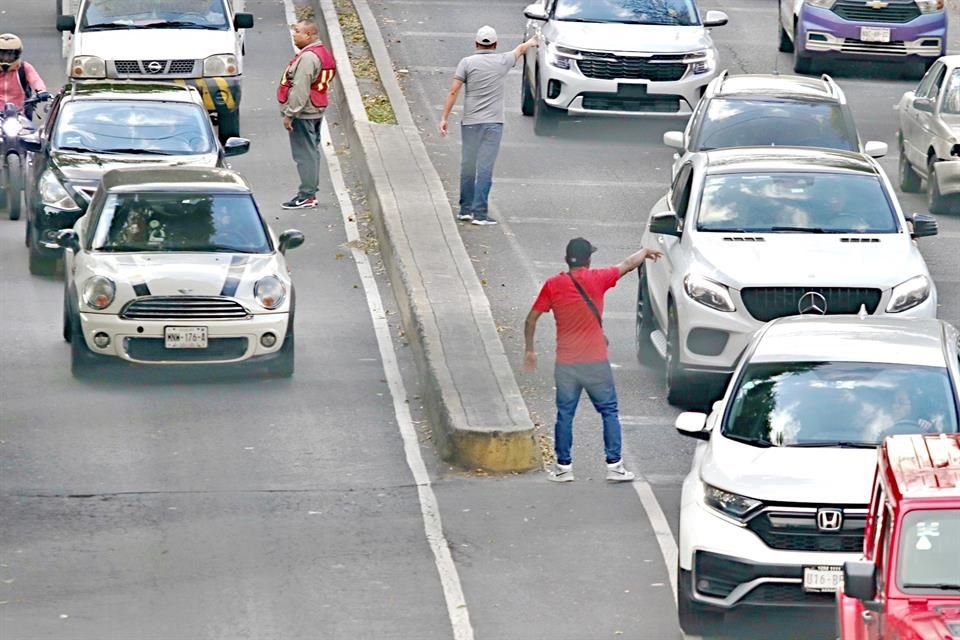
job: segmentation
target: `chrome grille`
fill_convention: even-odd
[[[118,74],[131,75],[140,74],[141,72],[139,62],[134,60],[118,60],[113,63]]]
[[[838,0],[832,9],[835,14],[846,20],[862,22],[906,23],[920,16],[921,12],[915,2],[891,2],[885,6],[876,9],[861,0]]]
[[[196,66],[196,60],[175,59],[177,60],[115,60],[113,64],[117,74],[121,76],[130,75],[144,75],[148,76],[167,75],[185,75],[192,74]]]
[[[781,317],[798,315],[800,298],[809,292],[816,292],[823,296],[826,303],[826,315],[847,314],[855,314],[859,312],[861,305],[865,306],[868,313],[873,315],[879,304],[882,290],[869,288],[817,287],[753,287],[741,289],[741,298],[747,310],[755,319],[764,322]]]
[[[228,298],[212,297],[172,296],[167,297],[151,296],[136,299],[128,303],[120,313],[120,318],[134,320],[169,320],[192,319],[227,320],[248,318],[249,314],[241,304]]]
[[[168,73],[173,74],[182,74],[193,73],[195,65],[195,60],[171,60],[168,69]]]
[[[606,80],[621,79],[661,81],[675,81],[681,79],[687,71],[687,65],[683,61],[683,56],[653,56],[649,57],[621,56],[603,53],[583,52],[583,59],[576,61],[580,71],[587,77]]]
[[[841,528],[836,531],[821,531],[817,525],[817,513],[815,509],[796,511],[786,508],[770,508],[748,521],[747,526],[770,548],[781,550],[838,552],[857,552],[862,550],[867,513],[865,508],[841,509],[843,515]]]
[[[855,53],[877,55],[887,55],[906,56],[906,48],[903,41],[893,41],[888,43],[866,42],[855,39],[845,38],[841,50],[844,53]]]

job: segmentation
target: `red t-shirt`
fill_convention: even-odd
[[[556,362],[560,364],[569,364],[608,360],[608,349],[602,328],[589,307],[566,272],[562,272],[546,280],[532,307],[542,313],[553,312],[556,324],[557,341]],[[604,294],[618,282],[620,275],[618,266],[593,269],[576,269],[571,273],[590,298],[602,316]]]

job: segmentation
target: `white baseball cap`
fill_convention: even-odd
[[[497,34],[494,28],[488,25],[483,25],[477,32],[475,41],[480,44],[485,45],[491,45],[497,43]]]

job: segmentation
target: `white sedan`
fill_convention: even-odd
[[[65,250],[65,284],[62,337],[72,345],[72,372],[79,377],[113,358],[144,365],[208,365],[251,361],[275,376],[291,376],[294,370],[294,289],[284,257],[285,251],[303,244],[304,236],[294,229],[275,236],[262,218],[248,186],[240,176],[226,169],[181,168],[121,169],[107,172],[86,213],[69,229],[61,231],[57,241]]]

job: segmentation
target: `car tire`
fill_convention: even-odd
[[[778,51],[785,53],[792,53],[794,50],[794,45],[788,33],[784,28],[780,19],[779,8],[778,4],[778,28],[779,36]]]
[[[799,30],[795,27],[793,42],[793,68],[795,73],[800,74],[808,74],[812,73],[813,67],[813,62],[811,58],[802,54],[802,47],[799,41]]]
[[[218,114],[218,136],[221,143],[225,143],[230,137],[238,137],[240,134],[240,110],[238,108],[232,111],[223,111]]]
[[[6,160],[7,184],[7,206],[9,219],[14,221],[20,218],[22,210],[24,173],[21,156],[15,154],[8,154]]]
[[[552,107],[545,102],[541,95],[541,84],[539,74],[536,79],[536,96],[533,115],[534,119],[534,131],[537,136],[547,136],[555,134],[559,125],[559,110]]]
[[[648,283],[645,268],[641,266],[638,270],[638,284],[637,305],[635,323],[635,334],[636,354],[638,361],[643,364],[651,363],[657,355],[650,339],[650,333],[656,329],[656,321],[650,304]]]
[[[526,58],[524,58],[522,71],[521,104],[521,111],[523,116],[533,116],[535,108],[535,97],[531,89],[528,75]]]
[[[31,245],[31,240],[32,226],[28,217],[24,226],[25,227],[24,242],[25,247],[29,249]]]
[[[693,601],[692,596],[692,572],[680,569],[678,562],[677,573],[677,597],[678,619],[679,625],[684,632],[689,635],[712,635],[716,633],[723,623],[725,615],[721,612],[713,610]]]
[[[28,265],[30,274],[38,276],[49,276],[55,274],[58,259],[56,256],[52,256],[38,248],[32,237],[28,239],[29,243],[28,248]]]
[[[269,372],[270,377],[283,378],[288,378],[294,375],[295,369],[295,336],[291,325],[285,338],[276,360],[272,363]]]
[[[692,402],[693,388],[689,375],[679,363],[679,333],[678,320],[675,306],[669,302],[668,309],[668,322],[665,370],[666,391],[668,403],[674,406],[683,407],[689,406]]]
[[[65,285],[64,289],[63,302],[63,318],[62,335],[65,342],[70,343],[72,342],[73,325],[73,317],[70,308],[70,300],[69,289]]]
[[[95,372],[97,368],[99,359],[103,356],[92,353],[86,344],[80,327],[79,318],[73,317],[71,320],[71,338],[70,342],[71,348],[71,373],[75,378],[82,379],[91,377]]]
[[[906,154],[902,144],[899,147],[898,175],[899,185],[901,190],[906,193],[915,193],[920,191],[922,182],[920,177],[912,167]]]
[[[932,157],[928,162],[927,185],[927,200],[929,213],[938,215],[949,213],[951,209],[951,204],[949,198],[940,194],[936,173],[935,165],[936,159]]]

